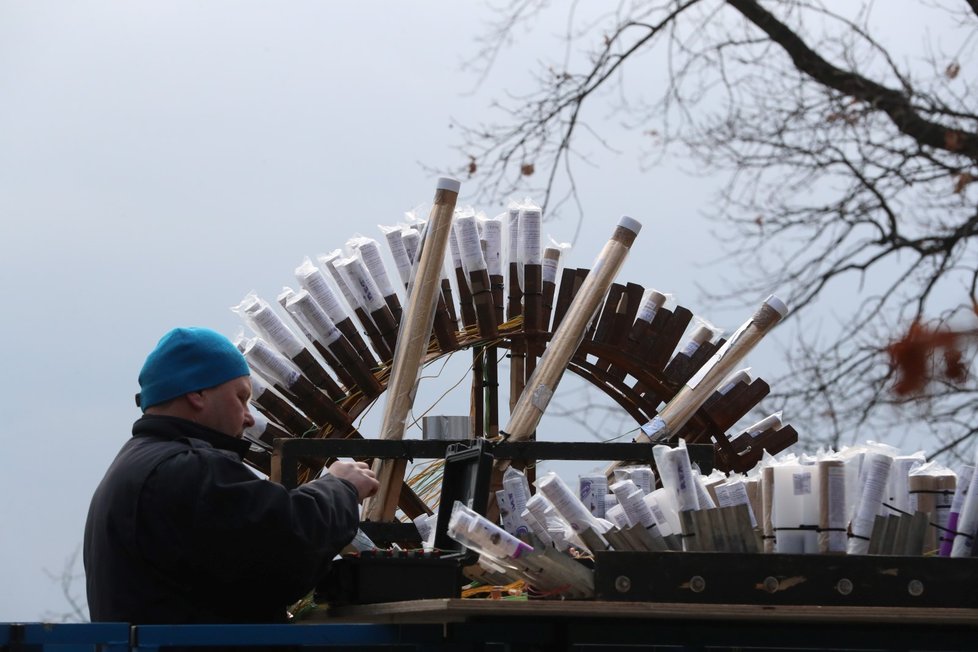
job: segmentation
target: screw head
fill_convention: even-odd
[[[626,593],[630,591],[631,586],[631,582],[629,577],[622,575],[616,578],[614,585],[616,590],[620,593]]]
[[[706,586],[705,580],[702,576],[696,575],[691,578],[689,582],[689,586],[691,590],[695,593],[699,593],[704,591]]]
[[[852,592],[854,587],[852,581],[847,578],[841,578],[836,584],[835,588],[839,594],[844,595],[850,595]]]
[[[913,579],[908,584],[908,591],[910,595],[914,597],[918,597],[923,594],[924,590],[924,584],[919,580]]]
[[[764,590],[770,593],[776,593],[779,589],[779,583],[778,579],[772,576],[769,576],[764,579],[763,584]]]

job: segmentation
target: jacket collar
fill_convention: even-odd
[[[148,436],[154,436],[174,440],[189,437],[205,441],[214,447],[234,453],[243,459],[250,447],[250,443],[244,439],[235,438],[207,427],[182,418],[160,415],[144,415],[133,424],[133,437]]]

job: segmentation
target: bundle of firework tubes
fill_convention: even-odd
[[[772,295],[727,339],[705,323],[688,328],[692,314],[657,291],[613,283],[642,226],[637,220],[622,216],[589,270],[565,270],[557,291],[561,246],[541,247],[541,209],[528,201],[493,219],[456,207],[459,183],[441,178],[427,221],[412,215],[398,227],[381,227],[397,276],[387,273],[377,240],[357,236],[343,249],[305,260],[294,271],[299,288],[285,288],[273,303],[251,294],[235,308],[255,334],[237,340],[252,369],[256,425],[245,434],[254,443],[249,462],[268,473],[273,440],[292,437],[360,437],[353,420],[381,394],[385,398],[380,438],[403,439],[423,366],[443,354],[465,348],[473,349],[472,438],[530,440],[568,368],[605,384],[642,426],[635,441],[653,446],[655,468],[617,464],[581,480],[576,492],[553,473],[533,480],[509,460],[495,459],[492,484],[496,504],[485,510],[450,504],[449,536],[479,553],[483,576],[496,585],[517,578],[547,596],[586,597],[594,594],[593,570],[581,561],[601,551],[718,551],[921,555],[942,548],[947,554],[970,555],[978,498],[964,497],[971,471],[958,476],[916,455],[904,456],[884,445],[873,444],[815,456],[775,456],[798,437],[775,413],[728,440],[725,433],[767,393],[767,385],[739,367],[742,360],[788,312],[784,303]],[[405,460],[374,460],[381,488],[363,507],[363,520],[390,521],[398,509],[415,522],[424,539],[435,524],[430,508],[404,482]],[[496,345],[510,348],[510,415],[502,426],[495,391],[476,397],[476,388],[495,387]],[[685,444],[714,441],[721,470],[704,475],[690,461]],[[309,460],[307,480],[320,470],[323,460]],[[685,331],[693,334],[677,349]],[[447,259],[455,274],[444,273]]]

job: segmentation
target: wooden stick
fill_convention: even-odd
[[[380,439],[403,439],[407,419],[413,404],[418,377],[430,340],[437,298],[441,290],[440,280],[460,184],[455,179],[441,178],[438,183],[423,245],[394,355],[381,431]],[[390,520],[394,514],[396,503],[403,481],[403,466],[399,467],[394,461],[377,459],[372,466],[381,484],[376,496],[365,502],[362,517],[367,520]]]
[[[772,294],[748,321],[744,323],[716,353],[711,360],[701,367],[654,419],[643,427],[643,432],[636,437],[636,442],[649,442],[652,435],[660,439],[678,431],[693,415],[746,355],[787,313],[786,305]]]

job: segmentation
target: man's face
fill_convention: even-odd
[[[233,437],[240,438],[244,430],[254,424],[254,419],[249,409],[252,386],[249,377],[243,376],[226,382],[220,385],[200,391],[203,406],[196,420],[201,424]]]

